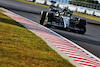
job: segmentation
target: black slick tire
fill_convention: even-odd
[[[46,17],[46,13],[48,12],[44,11],[41,11],[40,22],[38,22],[42,25],[43,25],[44,21]]]

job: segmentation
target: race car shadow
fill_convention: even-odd
[[[68,32],[70,32],[80,34],[78,31],[72,30],[70,28],[70,30],[66,28],[64,28],[52,26],[52,28],[58,29],[61,30]],[[85,35],[83,34],[81,34],[81,35]]]
[[[67,29],[59,27],[52,27],[52,28],[60,30],[67,32],[68,32],[76,34],[83,35],[87,37],[91,37],[95,38],[97,37],[84,33],[86,34],[80,34],[76,31],[70,30],[70,31]]]

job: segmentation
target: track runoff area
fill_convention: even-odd
[[[100,67],[100,59],[89,52],[83,48],[79,46],[71,41],[67,39],[53,31],[41,25],[36,22],[30,20],[14,13],[3,8],[0,8],[1,9],[7,12],[1,12],[4,14],[12,18],[24,26],[29,30],[31,31],[40,37],[47,42],[47,45],[53,49],[64,58],[68,60],[70,60],[68,61],[77,67]]]

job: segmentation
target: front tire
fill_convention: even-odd
[[[39,24],[43,25],[44,23],[45,17],[46,19],[46,13],[48,12],[44,11],[41,11],[40,21]]]

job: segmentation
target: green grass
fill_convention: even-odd
[[[0,12],[6,12],[4,11],[0,9]]]
[[[75,12],[72,14],[78,15],[84,17],[91,19],[100,21],[100,18],[98,17],[85,14]]]
[[[91,19],[100,21],[100,18],[98,17],[89,15],[76,12],[72,13],[76,15],[77,15]],[[49,6],[45,5],[38,4],[24,0],[18,0],[18,1],[27,3],[34,4],[39,6],[48,7],[49,9]]]
[[[67,61],[67,60],[63,58],[59,55],[52,49],[48,46],[47,45],[43,40],[31,32],[29,31],[21,25],[12,19],[6,16],[1,13],[2,11],[1,9],[0,12],[0,67],[75,67]]]

